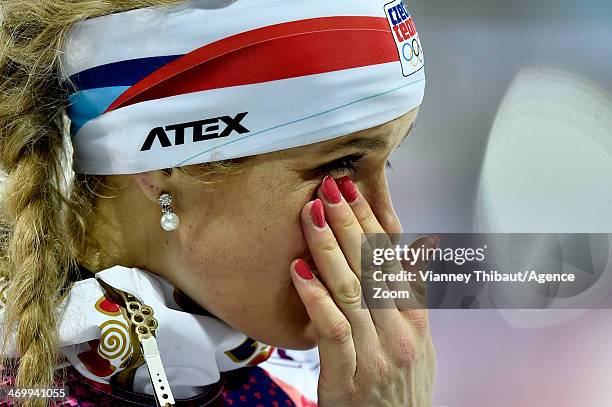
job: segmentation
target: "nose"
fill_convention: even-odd
[[[375,215],[385,232],[391,236],[393,241],[400,238],[394,235],[402,233],[402,225],[394,209],[390,195],[386,178],[383,174],[382,176],[372,179],[363,181],[362,185],[358,185],[361,189],[362,194],[367,200]]]

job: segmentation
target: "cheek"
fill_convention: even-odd
[[[198,213],[196,208],[192,213],[186,213],[172,242],[172,260],[174,283],[194,301],[225,322],[255,339],[282,347],[303,348],[312,347],[316,339],[311,322],[291,280],[289,266],[294,259],[307,256],[308,251],[300,222],[300,211],[313,193],[314,188],[310,188],[307,196],[290,188],[290,194],[278,187],[267,189],[285,197],[261,194],[257,196],[242,195],[239,201],[223,200],[231,203],[207,209],[207,213]]]
[[[299,299],[292,284],[288,266],[296,258],[305,256],[308,252],[299,221],[301,202],[293,205],[274,205],[274,201],[267,201],[261,205],[242,205],[215,218],[207,218],[203,215],[195,213],[187,221],[184,229],[180,228],[180,241],[177,248],[181,265],[180,276],[180,284],[189,290],[193,299],[212,312],[218,314],[232,314],[244,312],[249,309],[264,308],[268,314],[273,307],[286,308],[288,303],[299,304]],[[262,302],[262,293],[265,293],[269,303]]]

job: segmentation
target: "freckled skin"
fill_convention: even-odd
[[[389,145],[387,150],[368,153],[351,175],[386,231],[390,233],[401,230],[389,198],[385,174],[385,163],[413,122],[417,113],[416,109],[402,117],[380,126],[321,143],[256,156],[251,159],[247,170],[239,174],[213,176],[206,179],[217,181],[213,186],[201,185],[175,170],[169,176],[154,170],[144,177],[131,175],[110,176],[107,183],[122,190],[117,198],[100,200],[97,217],[92,229],[103,246],[101,263],[89,266],[95,271],[117,264],[143,268],[166,278],[202,307],[253,338],[275,346],[296,349],[308,349],[317,345],[315,331],[291,280],[288,267],[295,258],[308,258],[309,254],[299,218],[300,211],[306,203],[313,199],[323,176],[304,180],[301,170],[312,170],[325,163],[315,151],[323,145],[353,138],[374,135],[383,130]],[[180,226],[176,231],[166,232],[159,225],[162,210],[156,199],[161,191],[171,192],[173,198],[172,209],[180,218]],[[353,147],[334,152],[333,160],[358,152]],[[345,170],[332,175],[339,176],[350,174]]]

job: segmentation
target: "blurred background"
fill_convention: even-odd
[[[426,57],[427,89],[415,132],[391,158],[390,185],[397,212],[406,232],[503,232],[612,233],[612,0],[460,0],[405,0],[415,19]],[[437,348],[438,364],[434,406],[463,407],[537,406],[542,407],[612,407],[612,310],[432,310],[432,334]],[[612,273],[612,258],[607,264]]]

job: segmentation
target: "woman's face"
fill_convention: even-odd
[[[173,172],[169,179],[167,188],[173,195],[173,209],[180,217],[180,227],[172,232],[161,231],[159,247],[147,253],[147,262],[153,264],[149,269],[164,276],[202,307],[252,338],[277,347],[304,349],[316,347],[316,337],[313,327],[292,283],[289,270],[290,263],[297,258],[304,258],[314,267],[302,232],[299,213],[305,204],[316,197],[316,192],[324,176],[329,173],[336,178],[349,174],[368,201],[380,222],[388,233],[400,233],[401,226],[392,206],[387,187],[385,171],[388,157],[409,132],[417,113],[416,109],[402,117],[380,126],[324,142],[253,157],[247,170],[239,174],[219,176],[213,190],[187,180],[183,173]]]

